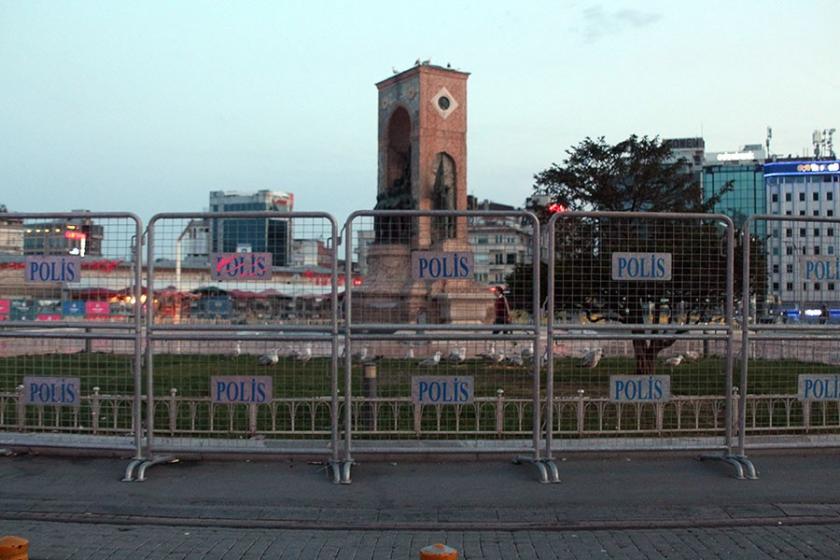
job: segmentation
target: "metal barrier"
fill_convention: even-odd
[[[176,454],[224,453],[326,455],[334,481],[339,480],[338,431],[338,284],[336,248],[338,242],[336,222],[329,214],[316,212],[227,212],[223,213],[170,213],[154,215],[147,228],[147,258],[148,290],[155,298],[146,315],[146,436],[147,456],[128,465],[125,480],[143,480],[148,467],[172,461]]]
[[[733,453],[734,406],[733,385],[733,335],[734,227],[731,219],[722,215],[630,212],[569,212],[553,215],[547,227],[548,306],[547,399],[545,458],[552,459],[555,437],[562,438],[562,450],[719,450],[723,454],[707,457],[731,464],[739,478],[755,478],[754,469],[742,453]]]
[[[363,280],[360,286],[347,286],[344,303],[345,380],[344,439],[342,482],[349,483],[353,458],[361,454],[453,454],[522,453],[518,460],[536,465],[541,482],[557,481],[557,468],[541,454],[542,399],[541,395],[540,272],[536,264],[539,247],[539,222],[532,212],[462,211],[417,211],[361,211],[351,214],[345,225],[345,262],[348,276],[355,255]],[[508,282],[507,294],[493,289]],[[472,247],[484,245],[487,250],[473,253]],[[514,307],[509,313],[505,301],[510,300]]]
[[[141,306],[144,298],[139,262],[142,228],[139,217],[130,213],[68,212],[64,213],[3,213],[4,237],[10,248],[0,256],[0,444],[18,447],[59,447],[132,451],[136,460],[143,459],[140,421],[140,374],[142,338]]]
[[[758,215],[749,217],[744,226],[744,242],[752,249],[743,253],[743,269],[751,272],[742,278],[742,317],[741,388],[739,450],[743,455],[746,447],[820,447],[840,445],[840,380],[836,369],[840,361],[840,279],[838,271],[840,220],[830,215],[805,215],[805,209],[798,215]],[[801,193],[799,207],[804,209],[811,202],[811,194],[818,198],[821,192]],[[792,208],[793,200],[784,204]]]

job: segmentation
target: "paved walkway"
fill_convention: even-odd
[[[832,453],[755,457],[762,478],[757,481],[735,481],[725,466],[677,456],[665,459],[626,457],[587,459],[571,457],[560,463],[563,484],[539,485],[530,467],[499,463],[373,463],[356,466],[352,486],[331,485],[320,465],[291,462],[187,462],[152,468],[145,483],[119,483],[126,460],[16,456],[0,458],[0,533],[21,535],[31,541],[31,558],[92,559],[115,558],[416,558],[419,547],[441,541],[460,549],[463,558],[840,558],[840,488],[835,479],[840,460]]]

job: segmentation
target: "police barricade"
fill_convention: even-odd
[[[58,448],[93,449],[129,452],[142,459],[140,436],[140,356],[142,339],[140,307],[144,296],[138,259],[142,230],[140,219],[131,213],[69,212],[65,213],[5,213],[0,217],[4,246],[0,261],[0,445],[12,448]]]
[[[186,454],[301,454],[325,457],[338,481],[337,418],[337,360],[338,278],[336,257],[337,227],[331,215],[318,212],[242,212],[214,213],[169,213],[154,215],[147,228],[148,289],[154,300],[146,315],[147,338],[146,361],[148,407],[146,411],[148,458],[129,464],[125,480],[144,480],[148,468]]]
[[[734,404],[733,395],[733,320],[734,228],[730,218],[720,215],[667,213],[567,212],[553,215],[547,227],[548,306],[551,318],[548,322],[547,384],[551,405],[547,410],[546,458],[552,459],[554,438],[562,438],[556,448],[565,451],[707,450],[722,452],[709,458],[720,459],[733,466],[739,478],[754,476],[751,466],[733,451]]]
[[[743,267],[751,273],[742,279],[742,320],[741,385],[740,452],[744,453],[745,447],[835,447],[840,445],[840,304],[840,221],[827,211],[821,216],[816,215],[829,199],[823,190],[801,194],[800,200],[779,203],[791,208],[796,204],[802,215],[759,215],[750,217],[744,227],[744,239],[749,241],[751,250],[743,253]]]
[[[342,482],[349,483],[352,460],[359,455],[423,454],[434,458],[486,454],[523,454],[518,460],[534,464],[543,483],[557,479],[543,460],[540,431],[542,408],[540,365],[542,343],[540,338],[539,271],[534,265],[539,243],[539,222],[533,213],[520,211],[378,210],[354,212],[347,220],[344,232],[346,275],[357,265],[360,278],[347,286],[344,302],[344,384],[345,396]]]

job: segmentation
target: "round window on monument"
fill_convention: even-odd
[[[451,103],[449,98],[445,96],[442,96],[438,98],[438,105],[440,109],[445,111],[445,110],[449,109]]]

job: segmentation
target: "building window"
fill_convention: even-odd
[[[785,215],[790,215],[793,213],[789,210],[788,209],[785,213]]]
[[[802,248],[802,255],[807,255],[807,247],[803,245]]]
[[[832,228],[827,228],[827,236],[831,237],[834,236],[834,229]]]
[[[820,236],[820,229],[818,228],[814,228],[814,236],[816,237]]]
[[[516,254],[514,253],[510,253],[508,254],[507,255],[507,264],[512,265],[516,264]]]
[[[792,198],[792,194],[788,192],[789,193],[785,193],[785,201],[787,202],[791,202]]]
[[[799,195],[799,201],[804,202],[805,200],[805,194],[804,192],[800,192]]]
[[[826,214],[828,217],[832,217],[833,215],[833,210],[829,209],[830,210],[827,210]]]
[[[806,235],[806,228],[800,228],[799,231],[799,236],[801,237],[805,237]]]
[[[813,212],[813,216],[819,216],[819,210],[814,210]]]
[[[772,269],[772,270],[774,274],[779,273],[779,265],[777,264],[773,264]]]
[[[792,237],[792,228],[787,228],[785,234],[786,237],[788,238]]]
[[[803,283],[802,288],[803,292],[807,292],[808,290],[808,285],[807,283]]]
[[[793,283],[791,282],[787,282],[786,285],[786,290],[789,291],[793,291]]]
[[[786,249],[786,255],[793,255],[793,247],[791,246],[787,246]]]
[[[835,289],[835,284],[831,282],[830,281],[827,285],[827,289],[830,291],[834,291]]]
[[[820,255],[820,246],[814,246],[814,250],[813,254],[816,255]]]
[[[821,286],[820,283],[814,283],[814,291],[819,291],[821,290]]]
[[[819,193],[817,192],[813,192],[813,201],[819,201]]]
[[[805,210],[800,210],[799,213],[800,216],[805,216]]]
[[[827,192],[826,193],[826,200],[828,201],[832,201],[833,199],[833,192],[829,191]]]
[[[778,201],[778,193],[774,193],[771,195],[771,199],[773,203],[777,203]]]
[[[793,265],[791,264],[787,264],[786,267],[786,272],[789,273],[793,273]]]
[[[494,259],[495,264],[503,264],[504,255],[500,253],[496,253],[494,257],[495,261]]]
[[[827,254],[829,255],[833,255],[834,253],[834,247],[833,245],[829,245],[827,248]]]

